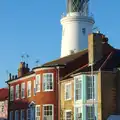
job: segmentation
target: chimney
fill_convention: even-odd
[[[93,64],[101,59],[101,58],[103,54],[102,55],[103,51],[103,42],[106,42],[106,44],[108,40],[103,34],[99,33],[92,33],[94,34],[90,34],[88,37],[88,54],[89,58],[88,56],[89,61],[89,65],[92,64]]]
[[[28,68],[28,64],[25,64],[25,62],[20,62],[20,64],[18,70],[18,77],[21,77],[28,73],[30,69]]]

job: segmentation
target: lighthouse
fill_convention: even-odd
[[[88,48],[88,34],[92,33],[92,29],[94,24],[94,19],[90,16],[89,15],[89,4],[88,6],[89,0],[67,0],[67,2],[66,15],[63,15],[61,19],[62,30],[62,34],[61,49],[61,57],[63,57],[69,55],[73,53],[79,52],[81,50]]]

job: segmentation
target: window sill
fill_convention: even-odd
[[[27,96],[27,98],[30,98],[32,96]]]
[[[53,89],[51,90],[43,90],[43,92],[50,92],[55,91]]]
[[[73,99],[70,98],[69,99],[65,99],[65,101],[69,101]]]

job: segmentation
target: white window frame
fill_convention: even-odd
[[[0,113],[4,113],[4,105],[5,103],[4,102],[0,102]]]
[[[36,81],[35,84],[37,85],[35,87],[36,88],[36,94],[37,92],[40,92],[41,87],[40,86],[41,85],[41,75],[39,74],[36,75],[36,80],[35,80]],[[38,82],[39,84],[37,84]],[[39,78],[39,79],[38,78]],[[39,87],[38,86],[39,86]],[[39,88],[39,89],[38,89]]]
[[[19,99],[20,95],[19,91],[20,93],[20,85],[18,83],[15,87],[15,98],[16,100]]]
[[[72,120],[72,110],[65,110],[65,120],[67,120],[66,116],[67,118],[67,112],[71,112],[71,120]]]
[[[27,81],[27,97],[31,97],[31,84],[32,86],[31,82],[32,81]],[[29,83],[30,85],[30,95],[28,94],[29,90]]]
[[[32,81],[34,82],[33,85],[34,83],[33,92],[34,97],[36,94],[36,80]]]
[[[71,100],[72,96],[72,83],[70,82],[65,84],[65,100],[68,101],[66,100]],[[69,90],[70,94],[69,98],[66,98],[67,96],[66,97],[67,88],[70,84],[70,92]]]
[[[10,101],[13,101],[14,99],[14,86],[10,86]],[[12,95],[12,96],[11,97],[11,95]]]
[[[19,110],[15,110],[15,120],[18,120],[19,118]],[[17,115],[18,112],[18,117]]]
[[[21,111],[21,117],[20,115],[21,119],[20,117],[21,120],[25,120],[25,110],[23,108]],[[24,118],[22,117],[23,115],[23,111],[24,113]]]
[[[13,111],[10,111],[10,115],[9,120],[13,120]]]
[[[75,101],[81,101],[82,99],[82,80],[82,76],[77,76],[75,78],[74,76],[74,81],[75,81],[74,86],[74,90],[75,96],[74,94],[75,99],[74,97]],[[80,81],[81,83],[81,88],[77,89],[80,90],[81,90],[80,92],[80,96],[81,98],[77,100],[76,97],[76,79]]]
[[[21,98],[25,98],[25,82],[23,83],[21,83]],[[23,91],[24,95],[22,97],[22,93]]]
[[[27,110],[27,120],[31,120],[31,111],[29,107]],[[30,111],[30,116],[28,118],[28,111]]]
[[[35,108],[35,120],[40,120],[41,115],[41,109],[40,105],[36,105]],[[39,107],[40,115],[40,116],[37,116],[37,107]]]
[[[44,120],[44,107],[47,106],[52,106],[52,120],[54,120],[54,105],[52,104],[44,104],[43,107],[43,120]]]
[[[50,91],[54,91],[54,73],[43,73],[43,77],[42,75],[43,80],[42,78],[43,84],[43,91],[46,92]],[[46,82],[44,79],[45,74],[46,75],[48,75],[51,74],[52,76],[52,89],[45,89],[44,85]]]
[[[82,106],[75,106],[74,111],[75,115],[74,113],[74,119],[77,120],[82,120]],[[79,119],[75,118],[77,117],[77,113],[76,109],[77,109],[80,108],[81,110],[80,109],[81,113],[80,111],[81,118]]]
[[[86,92],[87,100],[93,100],[93,98],[95,101],[95,86],[96,88],[95,83],[95,75],[93,75],[94,85],[94,93],[93,90],[93,85],[92,76],[90,75],[86,75],[86,90],[87,94]],[[88,82],[87,77],[91,77],[91,85],[92,83],[91,93],[90,93],[92,97],[90,98],[88,98],[88,92],[90,92],[90,90],[88,90]],[[93,92],[94,94],[94,98],[93,97]],[[90,88],[89,87],[89,89],[90,89]]]

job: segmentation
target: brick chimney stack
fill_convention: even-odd
[[[90,34],[88,37],[88,52],[89,56],[88,54],[89,58],[88,57],[89,61],[89,65],[92,64],[93,64],[101,59],[103,55],[103,44],[109,43],[108,42],[108,38],[104,37],[106,36],[100,33],[92,33],[94,34]]]
[[[20,62],[20,64],[18,70],[18,77],[21,77],[28,73],[30,69],[28,68],[28,64],[27,64],[24,62]]]

